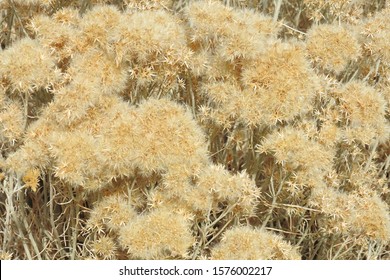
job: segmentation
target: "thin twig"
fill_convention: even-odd
[[[306,36],[307,34],[306,33],[294,28],[287,25],[288,24],[281,23],[283,26],[289,29],[295,31],[293,32],[297,32],[301,34]]]

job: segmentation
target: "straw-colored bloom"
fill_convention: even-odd
[[[339,98],[339,109],[345,123],[345,136],[348,142],[356,140],[360,141],[365,144],[369,144],[375,141],[383,142],[387,140],[390,135],[390,128],[389,123],[385,118],[387,107],[384,97],[377,91],[363,82],[359,81],[352,81],[342,86],[334,95]]]
[[[26,38],[15,43],[8,49],[0,53],[0,76],[8,80],[11,86],[12,90],[23,92],[31,92],[40,88],[47,88],[58,80],[59,76],[59,73],[55,66],[54,62],[51,58],[49,52],[40,45],[38,41]],[[19,55],[23,53],[23,57]]]
[[[313,140],[309,139],[305,133],[292,127],[287,127],[278,132],[275,132],[267,136],[258,147],[258,152],[265,153],[272,153],[277,163],[282,165],[284,169],[290,172],[296,176],[297,182],[303,184],[313,186],[322,185],[324,176],[331,171],[334,152],[329,148],[325,147]]]
[[[271,259],[278,260],[299,260],[301,257],[297,249],[285,241],[279,236],[263,230],[246,226],[233,227],[225,232],[220,243],[211,249],[211,258],[221,260],[273,260]]]
[[[381,58],[388,66],[390,63],[390,52],[388,46],[388,39],[390,35],[390,19],[389,15],[390,11],[390,7],[388,7],[377,13],[374,17],[370,18],[363,23],[363,27],[362,34],[365,36],[364,47],[368,52],[370,54],[377,58]]]
[[[254,95],[258,96],[252,106],[248,106],[249,109],[254,106],[260,108],[262,123],[272,125],[282,121],[289,121],[308,112],[312,108],[317,86],[316,78],[307,61],[303,50],[300,46],[293,43],[288,44],[284,43],[276,42],[268,47],[266,53],[244,66],[242,74],[242,82],[244,86],[252,91]]]
[[[120,235],[119,239],[121,246],[127,249],[128,253],[137,258],[146,259],[151,259],[182,258],[186,258],[190,248],[194,242],[194,238],[191,232],[188,217],[173,212],[169,209],[160,208],[139,216],[135,220],[130,221],[128,225],[120,230]]]
[[[3,104],[4,109],[0,111],[0,141],[7,142],[13,144],[19,140],[22,136],[24,131],[25,121],[25,116],[22,107],[17,102],[12,102],[8,104]]]
[[[92,250],[96,255],[105,260],[114,259],[116,255],[116,251],[117,247],[114,240],[111,237],[107,236],[102,236],[91,244]]]
[[[379,240],[386,242],[390,239],[390,219],[388,205],[377,195],[362,195],[358,193],[344,193],[328,187],[314,188],[310,201],[311,206],[318,207],[325,216],[324,219],[320,220],[320,225],[329,233],[342,233],[347,235],[358,236],[362,235],[368,238]]]
[[[329,25],[322,24],[322,25],[315,26],[310,29],[307,35],[307,51],[314,62],[325,69],[334,71],[337,74],[344,70],[348,63],[357,59],[360,54],[360,46],[357,37],[352,31],[347,29],[346,27],[333,24]]]
[[[114,195],[107,196],[102,199],[94,206],[87,224],[89,228],[93,229],[96,228],[104,227],[109,230],[116,231],[125,226],[131,221],[136,218],[137,214],[133,208],[130,202],[127,198],[122,195]]]

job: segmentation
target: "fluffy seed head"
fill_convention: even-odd
[[[2,104],[4,108],[0,113],[0,140],[3,142],[7,142],[12,145],[22,137],[24,130],[25,122],[25,118],[24,113],[22,107],[17,102],[11,102],[7,104]]]
[[[50,53],[53,58],[58,62],[60,62],[71,57],[76,48],[76,43],[81,34],[77,28],[78,12],[75,16],[73,10],[69,10],[63,9],[56,13],[51,17],[44,15],[39,15],[33,18],[28,25],[28,29],[34,32],[37,39]]]
[[[169,209],[160,208],[139,216],[125,227],[120,230],[119,240],[121,245],[128,250],[128,253],[137,258],[146,259],[163,259],[179,257],[180,258],[186,258],[189,250],[195,240],[191,233],[189,219],[184,216],[173,212]]]
[[[363,142],[361,143],[369,144],[376,140],[383,142],[387,140],[390,135],[390,129],[389,122],[385,119],[387,106],[384,98],[380,92],[360,81],[351,81],[339,89],[335,94],[338,98],[340,103],[339,108],[340,112],[344,119],[345,125],[345,137],[350,142],[356,140]]]
[[[238,226],[230,229],[225,232],[222,239],[219,244],[212,248],[211,253],[211,258],[219,260],[279,260],[299,260],[301,257],[297,249],[285,241],[279,236],[263,230],[246,226]]]
[[[42,47],[37,40],[33,40],[28,38],[24,38],[16,42],[8,49],[0,53],[0,77],[7,79],[10,83],[12,89],[21,92],[31,92],[42,87],[47,88],[59,79],[59,73],[47,50]]]
[[[139,152],[139,156],[136,160],[139,164],[141,170],[149,171],[158,170],[168,170],[171,166],[190,171],[195,171],[208,162],[207,150],[203,133],[195,122],[190,112],[185,110],[177,104],[171,101],[163,99],[151,99],[141,104],[137,110],[137,119],[133,122],[134,132],[133,146],[138,147]],[[142,135],[142,137],[137,137],[137,135]]]
[[[261,108],[263,122],[266,124],[275,124],[279,121],[290,121],[295,117],[306,113],[311,109],[317,86],[317,80],[306,59],[302,48],[294,43],[289,44],[277,42],[269,46],[266,53],[244,67],[242,74],[242,81],[244,86],[248,89],[252,90],[253,94],[258,96],[260,103],[256,105]]]
[[[107,236],[103,236],[91,243],[92,250],[97,256],[105,260],[107,260],[114,259],[116,255],[116,246],[115,242],[112,237]]]
[[[90,178],[98,178],[104,167],[102,164],[103,160],[98,148],[98,140],[92,136],[84,132],[61,132],[59,133],[53,133],[49,136],[50,142],[50,151],[51,157],[55,160],[53,165],[55,172],[55,176],[75,186],[81,186]]]
[[[364,28],[362,33],[365,37],[365,42],[364,47],[369,54],[382,59],[388,66],[390,63],[390,51],[388,47],[388,39],[390,35],[390,19],[389,15],[390,11],[390,7],[387,7],[368,20],[364,24]]]
[[[109,195],[111,196],[105,197],[96,204],[93,209],[89,220],[88,224],[90,228],[98,228],[104,225],[108,230],[117,231],[122,227],[126,226],[129,223],[136,218],[137,214],[131,205],[128,199],[122,195]]]
[[[328,233],[340,232],[347,235],[351,235],[357,237],[362,235],[370,239],[374,239],[386,242],[390,241],[390,218],[388,206],[378,195],[363,195],[356,193],[347,193],[338,191],[329,187],[319,187],[313,189],[312,195],[310,201],[310,205],[319,208],[325,217],[319,221],[321,225]]]
[[[350,29],[349,31],[346,27],[333,24],[327,25],[326,23],[321,25],[315,26],[310,29],[307,35],[307,44],[306,48],[310,56],[315,63],[325,69],[334,71],[337,75],[346,67],[349,62],[357,59],[360,53],[360,46],[356,37]]]
[[[271,152],[275,158],[277,164],[281,164],[287,170],[296,174],[296,178],[298,183],[314,186],[321,184],[324,176],[331,171],[334,154],[332,150],[323,146],[315,141],[308,138],[303,131],[298,130],[292,127],[287,127],[278,132],[274,132],[267,136],[263,142],[257,147],[257,151],[263,153],[267,153]]]

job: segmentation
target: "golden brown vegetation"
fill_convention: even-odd
[[[0,168],[0,259],[390,259],[390,114],[390,6],[386,1],[340,0],[256,0],[252,1],[94,0],[71,1],[53,0],[0,0],[0,139],[1,145]]]

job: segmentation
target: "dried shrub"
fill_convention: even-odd
[[[0,2],[0,218],[1,259],[338,259],[390,259],[389,175],[390,171],[390,125],[389,120],[390,72],[388,40],[389,34],[389,5],[382,1],[319,0],[263,1],[219,1],[130,0],[126,1],[100,0],[86,1],[14,0]]]

